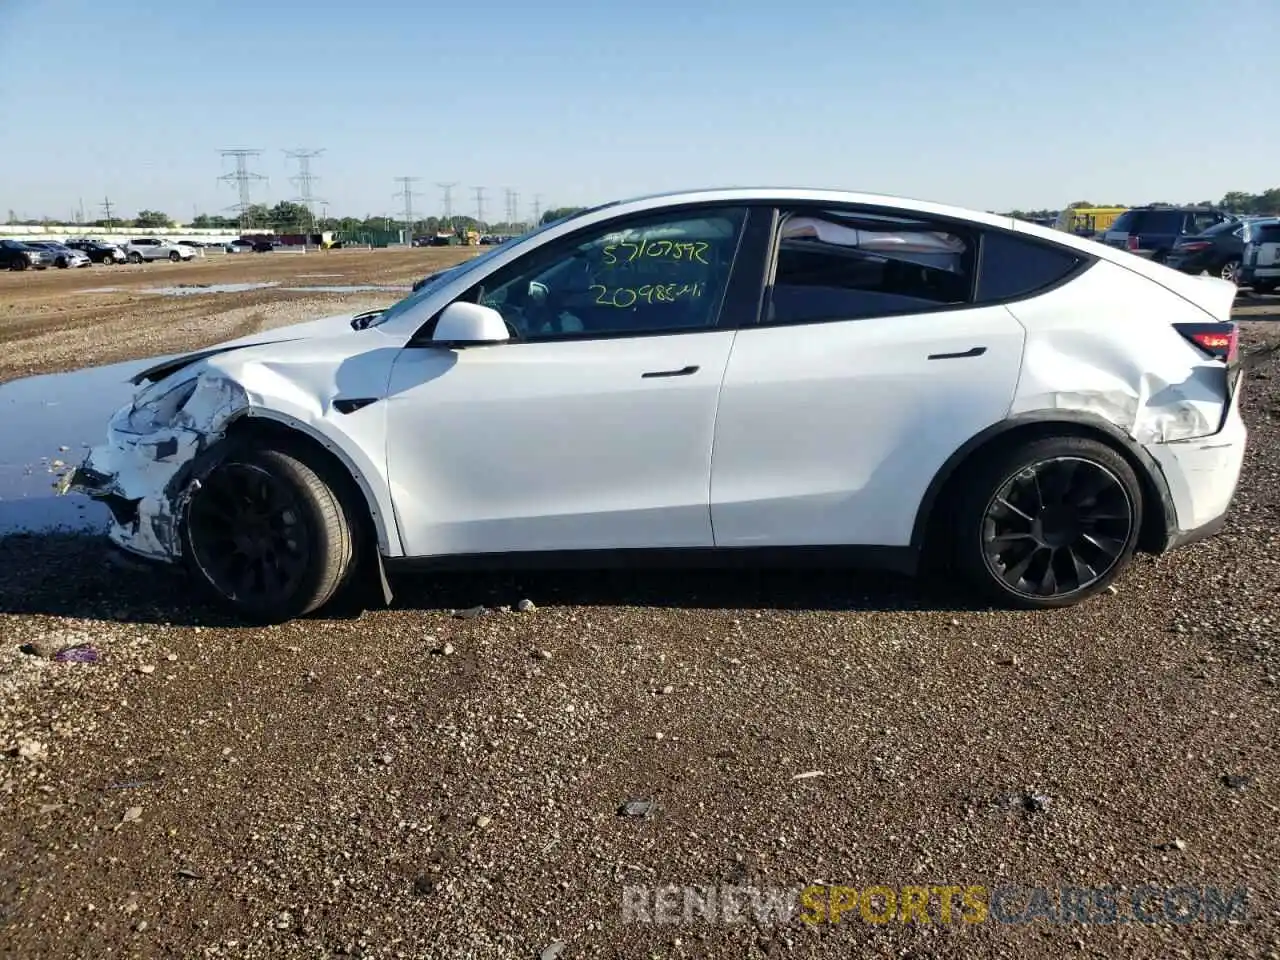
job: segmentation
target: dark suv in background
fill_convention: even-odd
[[[1165,260],[1167,266],[1189,274],[1205,273],[1238,283],[1248,225],[1246,221],[1227,220],[1213,226],[1199,234],[1178,240]]]
[[[1180,240],[1199,235],[1221,223],[1239,221],[1234,215],[1214,208],[1182,206],[1146,206],[1132,208],[1120,215],[1101,236],[1102,242],[1110,246],[1128,250],[1141,256],[1163,263]]]

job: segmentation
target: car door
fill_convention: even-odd
[[[841,544],[907,546],[924,492],[945,461],[967,440],[1006,416],[1017,384],[1025,331],[1005,306],[973,304],[971,286],[979,241],[976,231],[932,222],[909,214],[889,215],[839,209],[814,210],[785,210],[777,234],[775,263],[759,324],[739,331],[728,364],[716,422],[711,489],[711,513],[717,547],[750,547]],[[984,299],[997,301],[1005,291],[992,287]],[[1021,267],[1005,271],[1016,280]]]
[[[624,548],[711,547],[708,493],[713,432],[720,387],[734,334],[733,311],[724,307],[747,211],[713,208],[603,226],[544,246],[481,280],[462,297],[498,309],[519,338],[499,345],[454,350],[411,344],[395,359],[389,384],[387,469],[406,556]]]

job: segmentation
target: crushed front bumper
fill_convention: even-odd
[[[58,493],[78,492],[104,504],[112,514],[107,536],[113,544],[130,553],[152,560],[175,562],[182,557],[179,519],[198,478],[196,458],[223,436],[227,423],[248,405],[244,391],[226,378],[202,376],[172,425],[142,433],[131,427],[132,404],[122,407],[109,421],[106,444],[92,449],[83,462],[60,481]]]

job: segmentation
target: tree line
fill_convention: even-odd
[[[183,225],[198,229],[253,230],[272,229],[279,233],[338,231],[352,233],[364,231],[397,230],[403,228],[405,221],[391,216],[339,217],[314,216],[304,204],[283,201],[272,206],[257,203],[246,210],[244,217],[202,213],[196,215]],[[529,224],[499,222],[481,223],[473,217],[461,215],[447,219],[432,216],[415,220],[411,227],[415,236],[472,231],[501,234],[518,234],[529,230]],[[143,229],[173,228],[177,225],[175,220],[163,211],[143,209],[134,217],[104,218],[87,222],[88,227],[125,227]],[[65,222],[51,218],[21,219],[10,209],[7,225],[42,226]],[[547,209],[539,219],[539,225],[548,223],[584,209],[579,206]]]
[[[1275,187],[1256,194],[1242,191],[1227,192],[1219,201],[1206,200],[1184,205],[1213,207],[1238,215],[1280,216],[1280,187]],[[1055,217],[1061,211],[1054,209],[1014,210],[1002,214],[1019,219],[1037,219]],[[1089,201],[1074,201],[1062,209],[1073,209],[1085,207],[1128,207],[1133,205],[1120,203],[1096,203]],[[1161,202],[1151,205],[1180,205]]]

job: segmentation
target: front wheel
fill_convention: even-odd
[[[142,264],[143,259],[140,253],[135,252],[128,255],[127,259],[130,264]]]
[[[326,604],[346,580],[354,558],[354,533],[339,496],[319,471],[294,454],[272,449],[245,449],[228,454],[201,482],[185,506],[182,526],[183,550],[193,575],[220,602],[239,615],[259,622],[278,623],[308,614]]]
[[[1126,459],[1110,447],[1092,439],[1070,436],[1044,438],[1007,449],[975,463],[961,483],[952,532],[953,557],[958,570],[992,598],[1007,605],[1028,609],[1049,609],[1073,605],[1105,589],[1127,565],[1137,545],[1143,507],[1140,483]]]
[[[176,251],[174,251],[169,254],[169,260],[172,262],[178,262],[182,259],[180,254]]]

